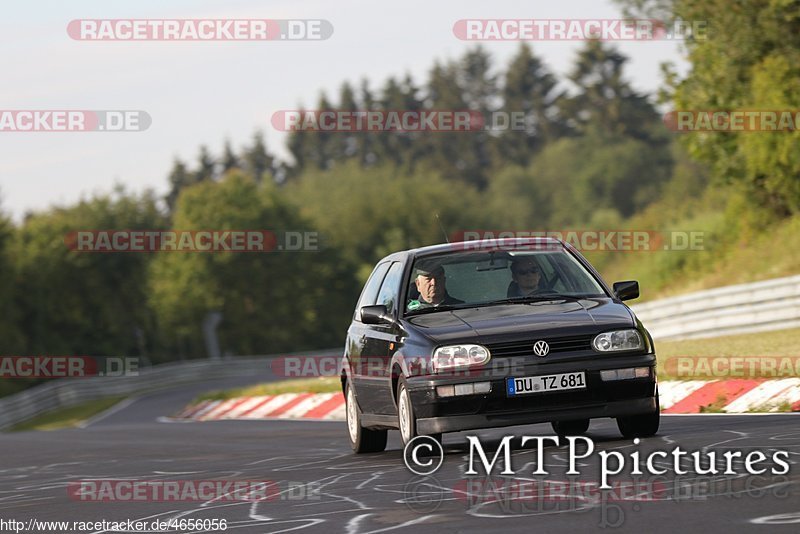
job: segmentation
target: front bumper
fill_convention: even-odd
[[[558,362],[531,365],[514,371],[513,375],[495,376],[473,372],[469,377],[437,376],[421,376],[408,379],[407,385],[417,420],[418,432],[428,434],[576,419],[627,416],[652,412],[659,409],[655,376],[655,354],[631,356],[619,356],[575,362]],[[511,377],[547,375],[578,371],[585,371],[587,389],[548,392],[508,397],[506,393],[505,379]],[[436,386],[473,382],[491,382],[492,388],[489,393],[447,397],[439,397],[436,392]],[[600,370],[648,366],[651,370],[650,377],[603,382],[600,377]]]

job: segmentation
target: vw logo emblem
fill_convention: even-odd
[[[540,340],[534,344],[533,349],[534,352],[537,356],[542,357],[546,356],[549,352],[550,348],[547,342]]]

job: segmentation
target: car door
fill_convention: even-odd
[[[370,405],[374,407],[377,414],[392,414],[396,413],[391,388],[391,352],[390,345],[396,342],[398,333],[395,325],[388,324],[369,325],[365,349],[365,353],[369,359],[368,371],[364,381]],[[391,264],[381,286],[374,304],[386,306],[389,315],[396,318],[399,305],[399,292],[402,279],[403,263],[398,261]]]
[[[374,407],[369,403],[369,395],[367,391],[369,384],[364,372],[367,365],[370,352],[374,349],[368,346],[370,327],[362,323],[360,319],[360,311],[361,307],[375,304],[376,299],[387,271],[390,266],[390,262],[383,262],[376,266],[365,285],[356,307],[351,325],[348,330],[346,347],[347,361],[350,368],[349,376],[359,400],[359,404],[365,413],[376,413]]]

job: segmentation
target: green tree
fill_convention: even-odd
[[[379,147],[378,134],[371,132],[363,132],[360,136],[361,141],[359,158],[362,166],[371,166],[377,163],[379,159]],[[376,100],[370,87],[367,79],[363,79],[360,88],[360,99],[363,110],[379,110],[379,104]]]
[[[467,52],[460,62],[436,63],[429,75],[425,105],[426,109],[447,112],[472,111],[486,117],[484,111],[495,101],[490,94],[494,86],[489,73],[489,61],[483,50]],[[487,185],[489,169],[492,162],[489,135],[477,123],[474,130],[457,132],[425,132],[421,140],[430,147],[430,155],[425,158],[424,168],[438,170],[445,178],[462,182],[481,189]]]
[[[575,85],[577,93],[561,101],[562,112],[572,127],[581,134],[594,134],[608,136],[616,136],[623,135],[658,144],[663,144],[664,129],[659,116],[645,95],[637,93],[624,78],[624,67],[629,59],[612,47],[605,45],[600,40],[589,40],[583,49],[579,51],[576,63],[568,78]],[[656,134],[657,130],[662,134],[660,139]]]
[[[319,251],[291,252],[273,250],[266,252],[228,252],[161,254],[154,260],[150,281],[150,302],[161,327],[163,344],[185,358],[206,357],[201,326],[208,312],[222,312],[223,320],[218,329],[222,351],[237,354],[263,354],[333,346],[342,342],[356,292],[353,269],[339,255],[337,249],[326,247]],[[283,199],[277,187],[270,183],[258,184],[249,176],[234,171],[218,182],[205,182],[188,189],[180,197],[175,215],[175,226],[182,229],[269,230],[279,234],[285,231],[313,231]]]
[[[0,304],[4,311],[0,319],[0,337],[3,341],[1,355],[9,355],[20,352],[26,344],[19,324],[20,314],[18,299],[23,299],[24,295],[20,294],[15,290],[18,281],[17,268],[15,264],[13,247],[16,231],[11,220],[0,210]]]
[[[216,176],[216,164],[214,159],[205,146],[201,146],[199,155],[198,156],[198,167],[192,174],[192,183],[197,183],[214,180]]]
[[[167,222],[158,209],[156,196],[150,191],[140,195],[128,194],[120,186],[114,194],[95,197],[68,208],[58,208],[29,216],[18,230],[13,249],[18,268],[17,282],[18,306],[26,341],[25,352],[33,354],[91,355],[114,356],[146,356],[155,343],[155,325],[147,306],[147,266],[152,256],[146,253],[126,252],[91,252],[71,250],[68,245],[78,231],[115,230],[151,230],[164,228]]]
[[[253,137],[253,141],[251,145],[245,149],[242,159],[246,170],[253,176],[257,183],[261,183],[266,178],[270,181],[275,178],[276,170],[276,164],[274,156],[268,152],[263,136],[263,132],[256,132]]]
[[[297,172],[309,167],[326,170],[332,168],[336,159],[336,137],[338,132],[299,129],[289,134],[288,147],[298,167]],[[330,102],[324,92],[320,96],[315,112],[324,111],[332,111],[336,109]],[[306,113],[302,109],[300,113]]]
[[[741,0],[734,3],[722,0],[617,0],[629,12],[648,14],[660,12],[667,18],[707,22],[707,32],[689,37],[683,44],[691,67],[685,77],[678,76],[673,68],[666,69],[670,90],[667,94],[677,110],[796,110],[800,105],[800,4],[794,0]],[[717,184],[736,184],[753,207],[779,217],[800,212],[800,129],[791,132],[735,133],[689,133],[681,137],[693,158],[709,165]]]
[[[358,263],[360,276],[364,277],[379,258],[391,252],[431,244],[445,242],[447,235],[443,235],[436,213],[448,235],[467,229],[485,228],[488,221],[479,193],[474,187],[461,183],[455,185],[433,172],[420,171],[409,175],[389,163],[364,169],[352,162],[327,172],[314,171],[305,173],[286,187],[287,197],[320,232],[326,242],[340,250],[343,256]]]
[[[516,229],[527,230],[562,229],[594,224],[593,215],[600,210],[613,210],[623,217],[627,217],[657,199],[662,185],[670,176],[672,160],[668,151],[654,151],[642,141],[622,136],[612,138],[591,136],[563,138],[547,145],[525,168],[513,167],[500,172],[488,192],[490,206],[493,216]]]
[[[222,166],[222,171],[223,175],[232,170],[237,168],[241,168],[242,166],[238,156],[236,155],[231,146],[229,140],[225,141],[223,156],[221,164]]]
[[[402,166],[408,171],[412,171],[417,161],[430,151],[424,140],[427,134],[419,132],[387,131],[373,134],[379,147],[380,161],[388,161],[397,166]],[[393,77],[389,78],[383,88],[381,96],[381,110],[388,112],[420,112],[423,108],[423,103],[418,96],[419,90],[409,73],[401,83]]]
[[[518,52],[509,65],[505,75],[505,82],[503,86],[503,107],[506,112],[523,112],[526,118],[525,129],[521,131],[508,130],[499,137],[500,151],[504,158],[519,165],[526,165],[533,154],[545,144],[561,136],[566,128],[558,115],[558,106],[565,92],[558,89],[558,80],[547,68],[542,60],[536,56],[527,44],[523,42]]]
[[[462,98],[469,108],[485,114],[495,110],[499,105],[498,80],[496,75],[492,72],[493,68],[490,55],[482,47],[478,46],[467,51],[461,59],[457,73],[457,81],[462,93]]]
[[[172,169],[168,175],[169,191],[165,198],[170,213],[173,211],[179,195],[183,188],[192,185],[193,180],[185,164],[175,157]]]
[[[362,134],[355,131],[343,131],[337,132],[333,140],[334,147],[332,157],[338,162],[343,162],[349,159],[360,157],[362,150]],[[340,112],[353,113],[360,110],[360,106],[356,99],[355,91],[349,83],[345,82],[340,89],[339,102],[337,109]]]
[[[552,216],[553,205],[552,200],[553,195],[549,188],[552,184],[546,183],[540,178],[532,167],[512,166],[506,166],[494,176],[486,192],[486,208],[492,219],[492,229],[503,231],[513,231],[518,232],[547,230]]]
[[[290,176],[295,176],[303,172],[310,164],[309,155],[310,149],[309,144],[313,141],[312,137],[316,132],[307,131],[302,128],[291,132],[287,135],[286,145],[293,159],[290,169]],[[298,111],[301,115],[305,114],[307,110],[303,109],[302,105]]]

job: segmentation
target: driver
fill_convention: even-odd
[[[541,270],[535,259],[531,255],[513,258],[510,266],[512,278],[515,284],[509,292],[509,297],[528,296],[542,289],[540,285],[542,278]]]
[[[415,284],[419,294],[419,299],[409,301],[407,308],[411,310],[434,307],[444,304],[462,304],[465,302],[448,295],[446,288],[446,280],[444,268],[441,264],[421,264],[415,268]]]

